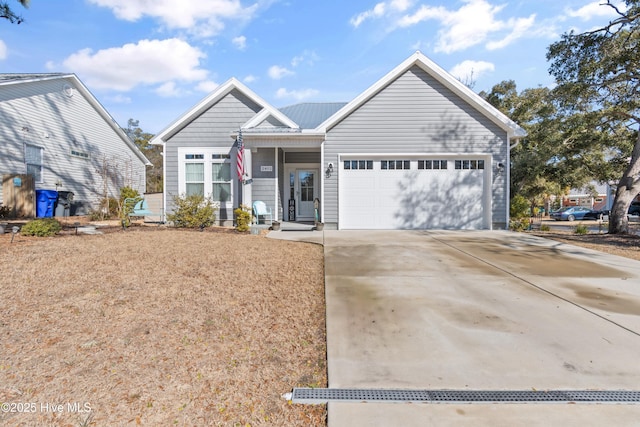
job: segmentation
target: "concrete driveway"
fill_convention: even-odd
[[[470,390],[640,390],[640,262],[566,245],[522,233],[494,232],[324,231],[329,388],[392,388]],[[329,427],[380,426],[531,426],[640,425],[640,405],[596,404],[413,404],[333,402],[329,404]]]

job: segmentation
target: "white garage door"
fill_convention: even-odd
[[[472,156],[463,158],[387,158],[381,159],[341,158],[339,176],[339,228],[344,229],[475,229],[490,228],[490,187],[486,182],[489,171],[489,160],[484,156]]]

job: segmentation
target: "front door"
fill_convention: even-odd
[[[297,211],[296,220],[314,220],[314,200],[318,195],[317,170],[296,170],[296,199]]]

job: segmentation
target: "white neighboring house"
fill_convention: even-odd
[[[97,209],[104,196],[119,197],[119,189],[124,186],[130,186],[143,194],[146,186],[145,167],[151,164],[94,96],[89,91],[75,74],[0,74],[0,145],[2,152],[0,159],[0,175],[29,174],[34,176],[36,189],[67,191],[75,193],[70,214],[86,214],[92,209]],[[0,188],[0,202],[2,202],[2,192]]]
[[[220,202],[219,223],[230,226],[233,221],[233,209],[242,203],[248,205],[257,200],[264,201],[273,213],[274,219],[286,221],[314,221],[315,215],[314,200],[320,205],[318,214],[326,229],[507,229],[509,221],[509,169],[510,145],[527,134],[523,129],[421,53],[416,52],[349,103],[300,104],[277,109],[236,79],[227,81],[155,136],[151,142],[164,146],[165,212],[172,212],[172,195],[200,193]],[[240,129],[243,137],[245,173],[241,181],[235,173]]]

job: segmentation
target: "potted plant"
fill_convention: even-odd
[[[280,230],[280,222],[278,221],[273,221],[271,227],[273,231],[277,231]]]
[[[315,225],[315,229],[318,231],[323,231],[324,225],[325,224],[321,222],[317,222]]]

